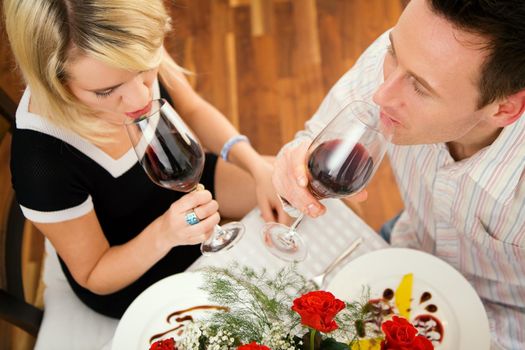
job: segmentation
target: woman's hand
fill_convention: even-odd
[[[273,158],[262,158],[257,169],[253,175],[255,182],[255,189],[258,206],[261,211],[262,218],[266,221],[276,221],[285,224],[289,224],[291,220],[284,210],[272,182],[272,176],[274,169],[272,163]]]
[[[207,239],[213,232],[214,226],[218,224],[220,220],[220,216],[218,212],[219,205],[212,197],[211,193],[206,190],[202,190],[189,193],[182,197],[171,205],[169,209],[158,219],[160,224],[159,228],[166,245],[171,249],[171,247],[183,245],[193,245],[201,243]],[[186,214],[193,210],[200,221],[198,224],[191,225],[186,222]]]

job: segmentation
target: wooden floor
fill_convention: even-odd
[[[304,123],[315,112],[326,93],[344,72],[353,65],[361,52],[386,29],[394,25],[407,0],[195,0],[168,1],[173,20],[173,30],[167,39],[166,46],[178,63],[195,73],[190,79],[196,91],[222,111],[242,133],[248,135],[257,150],[265,154],[274,154],[302,128]],[[370,198],[358,208],[364,220],[377,230],[383,222],[398,213],[402,206],[393,176],[386,160],[368,188]],[[15,100],[20,97],[22,89],[2,31],[0,35],[0,84]],[[28,241],[28,275],[37,274],[42,240],[29,237]],[[34,280],[34,276],[28,276],[28,280]],[[31,348],[30,344],[20,348]]]

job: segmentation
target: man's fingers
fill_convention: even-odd
[[[368,193],[367,190],[362,190],[362,191],[348,198],[350,202],[361,202],[366,201],[368,197]]]
[[[293,154],[289,154],[289,160],[290,164],[293,164],[293,176],[298,186],[303,187],[301,188],[306,188],[308,182],[306,166],[306,155],[308,147],[308,143],[304,142],[299,145],[294,151]]]
[[[278,208],[276,211],[277,218],[277,222],[289,226],[293,221],[292,217],[287,214],[282,208]]]
[[[259,208],[261,212],[261,216],[265,222],[271,222],[276,221],[276,218],[269,202],[265,202],[263,203],[259,203]]]

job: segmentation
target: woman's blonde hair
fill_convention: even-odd
[[[39,113],[61,127],[65,127],[94,141],[103,142],[107,141],[107,137],[112,130],[98,118],[70,92],[67,86],[68,77],[67,68],[78,56],[85,55],[94,58],[114,67],[136,71],[144,71],[160,65],[161,57],[160,53],[164,38],[170,27],[170,20],[162,0],[3,0],[6,29],[12,50],[26,83],[31,88],[32,98],[39,109]]]

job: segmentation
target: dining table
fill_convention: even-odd
[[[419,295],[432,294],[432,303],[440,307],[434,315],[445,324],[447,337],[441,339],[439,348],[450,350],[473,348],[480,350],[499,349],[496,344],[491,344],[488,321],[481,301],[472,287],[464,277],[446,262],[428,253],[406,248],[393,248],[341,200],[327,199],[322,201],[326,208],[325,214],[317,218],[305,218],[297,228],[309,251],[304,261],[295,262],[294,270],[310,281],[321,274],[337,260],[337,264],[325,277],[322,289],[328,290],[344,300],[350,300],[362,294],[363,283],[367,284],[370,293],[381,291],[385,283],[395,290],[396,304],[403,299],[401,289],[407,273],[411,276],[415,276],[408,301],[410,314],[428,316],[427,303],[420,300]],[[195,272],[211,266],[232,270],[236,266],[249,267],[257,271],[265,271],[266,276],[272,276],[291,263],[276,257],[266,248],[262,232],[265,224],[258,209],[254,209],[241,220],[246,229],[244,236],[228,251],[199,257],[186,271]],[[152,330],[152,324],[146,327],[140,315],[164,320],[156,310],[166,310],[188,298],[192,299],[198,294],[192,285],[191,274],[185,274],[187,290],[182,292],[179,284],[169,283],[168,278],[159,282],[144,292],[144,298],[133,307],[133,303],[129,309],[131,315],[114,336],[103,346],[104,350],[114,350],[133,347],[140,342],[139,338],[129,336],[129,332],[136,333]],[[357,247],[343,259],[338,259],[351,247]]]
[[[352,286],[346,282],[349,273],[371,274],[394,269],[396,264],[406,264],[403,268],[416,271],[420,260],[410,261],[409,257],[425,254],[417,258],[423,258],[436,268],[432,278],[436,280],[441,274],[441,283],[446,285],[449,277],[454,277],[468,296],[452,303],[450,299],[446,303],[457,310],[450,310],[454,313],[477,304],[478,317],[484,327],[472,326],[466,334],[481,332],[485,340],[482,349],[488,349],[489,335],[488,322],[482,305],[474,290],[462,276],[446,263],[428,254],[412,250],[397,255],[394,260],[388,260],[386,270],[378,260],[370,259],[375,255],[388,255],[397,252],[389,244],[341,200],[327,199],[322,201],[326,208],[325,214],[316,218],[306,217],[297,228],[308,248],[308,253],[304,261],[296,262],[295,270],[309,280],[323,272],[358,240],[361,242],[348,256],[341,260],[326,276],[324,282],[328,289],[341,287],[341,279],[344,274],[343,291]],[[83,304],[72,291],[61,269],[53,247],[46,241],[46,254],[43,279],[45,286],[44,297],[45,313],[35,347],[36,350],[55,349],[92,349],[113,350],[120,321],[97,313]],[[186,271],[195,272],[209,266],[227,268],[237,265],[250,267],[255,270],[265,269],[268,274],[278,271],[291,264],[272,255],[263,242],[262,231],[265,223],[258,208],[254,208],[241,221],[246,229],[244,236],[229,250],[208,256],[201,256]],[[494,343],[489,346],[491,350],[503,349]],[[147,290],[143,294],[154,288],[164,281],[159,281]],[[454,331],[460,336],[460,328]],[[366,260],[365,266],[354,266],[364,263]],[[454,290],[456,298],[459,290]],[[464,320],[459,320],[458,327]],[[462,317],[469,313],[462,313]],[[441,272],[448,271],[447,275]]]

